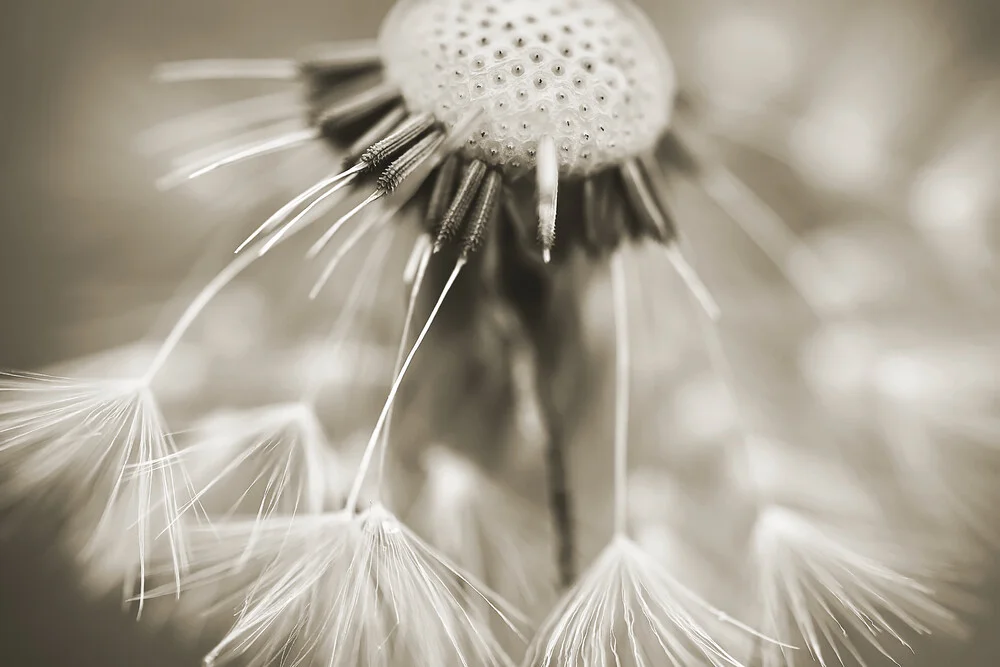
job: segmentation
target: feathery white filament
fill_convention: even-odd
[[[710,605],[664,570],[627,537],[619,535],[608,545],[542,626],[529,648],[524,663],[525,667],[562,667],[568,665],[595,667],[621,666],[624,662],[617,641],[623,625],[632,664],[638,667],[651,667],[666,664],[678,667],[708,663],[714,667],[744,667],[708,634],[703,623],[692,611],[700,613],[706,621],[714,619],[734,626],[766,641],[771,641]]]
[[[319,131],[313,128],[300,129],[221,151],[192,164],[187,164],[159,180],[158,185],[161,189],[169,189],[185,181],[194,180],[226,166],[290,149],[319,138]]]
[[[261,234],[273,228],[288,218],[294,210],[323,190],[334,186],[345,177],[345,172],[338,172],[325,177],[317,182],[284,204],[241,243],[233,253],[238,254],[257,239]],[[330,196],[341,188],[339,187],[326,195]],[[286,226],[294,226],[298,220],[294,220]],[[282,235],[275,235],[280,239]]]
[[[308,628],[314,635],[323,610],[333,609],[327,596],[345,574],[360,541],[360,528],[351,517],[343,513],[271,518],[264,522],[250,521],[224,526],[215,554],[221,567],[209,567],[201,576],[210,582],[214,575],[224,581],[240,573],[227,565],[224,553],[245,554],[248,536],[256,534],[257,538],[253,551],[254,560],[264,566],[249,590],[241,591],[243,599],[235,623],[230,631],[205,658],[204,663],[209,666],[244,655],[252,649],[255,654],[249,664],[262,667],[293,646],[296,636]],[[320,638],[310,636],[306,640],[315,644]]]
[[[345,224],[370,205],[381,199],[385,195],[380,191],[376,191],[370,195],[337,220],[314,244],[309,250],[307,254],[308,257],[315,257],[332,239],[343,226]]]
[[[413,321],[416,310],[417,300],[433,251],[433,244],[429,235],[423,233],[415,243],[411,259],[414,263],[412,278],[407,278],[410,271],[409,264],[404,271],[404,280],[410,284],[410,289],[404,323],[393,371],[393,377],[398,376],[401,371]],[[377,488],[381,488],[383,482],[386,456],[390,435],[393,411],[394,405],[389,410],[383,429],[382,441],[380,447],[380,458],[378,472],[378,483]]]
[[[313,212],[328,201],[334,195],[353,183],[355,176],[344,173],[345,179],[337,181],[307,205],[297,214],[274,232],[261,246],[258,252],[258,256],[263,256],[284,239],[288,233],[304,220],[314,221],[319,216]],[[342,219],[337,223],[323,237],[327,242],[346,220]],[[336,205],[340,199],[332,201],[328,205]]]
[[[626,273],[623,265],[622,252],[618,251],[612,257],[610,263],[612,296],[615,328],[615,349],[616,353],[614,439],[614,528],[616,535],[624,535],[627,530],[628,508],[628,439],[630,380],[630,337],[628,321]]]
[[[18,474],[9,481],[9,487],[31,496],[47,493],[55,485],[76,490],[91,500],[82,506],[71,522],[82,541],[81,557],[86,560],[101,560],[111,557],[110,546],[121,543],[125,518],[124,534],[134,536],[137,552],[126,557],[123,578],[127,589],[137,583],[140,615],[145,594],[146,566],[157,531],[151,522],[166,526],[165,532],[176,587],[188,563],[183,528],[176,523],[180,495],[191,491],[190,483],[183,472],[156,463],[176,455],[174,440],[165,432],[162,415],[148,386],[134,381],[106,380],[77,380],[37,374],[1,374],[0,392],[5,400],[0,405],[0,452],[18,464]]]
[[[812,656],[822,665],[843,664],[845,651],[861,665],[865,661],[851,641],[849,631],[868,642],[888,659],[894,659],[879,640],[886,635],[908,648],[906,640],[893,624],[899,624],[917,633],[928,633],[934,629],[943,629],[960,634],[963,630],[955,615],[933,600],[933,591],[907,573],[929,574],[921,559],[891,540],[873,539],[861,529],[856,536],[836,527],[814,523],[792,510],[773,507],[760,514],[755,532],[754,548],[759,567],[765,610],[776,632],[794,630],[803,637]],[[772,645],[763,655],[765,667],[785,667],[792,664],[789,657]],[[829,659],[825,650],[833,651],[834,659]]]
[[[310,291],[309,298],[315,300],[339,264],[362,239],[374,230],[384,230],[391,221],[392,215],[383,215],[379,216],[371,215],[358,224],[352,233],[336,251],[326,264],[321,274]]]
[[[224,516],[241,515],[249,511],[259,526],[272,516],[297,514],[301,509],[310,514],[321,511],[328,495],[323,470],[327,443],[322,428],[311,406],[299,403],[242,413],[235,424],[228,424],[218,433],[207,432],[207,437],[184,450],[179,457],[190,469],[197,470],[201,478],[192,500],[180,510],[179,516],[198,504],[206,503],[210,493],[224,482],[244,480],[235,499],[226,510]],[[253,549],[259,534],[250,532],[241,563]]]
[[[347,512],[353,512],[357,507],[362,487],[369,468],[374,451],[380,439],[380,435],[392,405],[408,369],[453,285],[462,269],[468,260],[463,256],[457,260],[454,268],[440,294],[423,327],[395,378],[363,456],[356,480],[346,503]]]
[[[397,624],[385,641],[392,646],[390,656],[404,664],[481,666],[486,667],[514,667],[514,663],[505,653],[491,632],[487,621],[473,617],[468,610],[483,601],[501,623],[516,633],[517,629],[511,618],[516,612],[474,577],[449,561],[426,544],[381,505],[375,505],[364,518],[362,531],[365,541],[357,553],[356,562],[352,563],[348,577],[360,575],[367,580],[374,578],[385,593],[385,602]],[[350,627],[362,616],[349,607],[342,604],[336,615],[345,626],[335,626],[334,637],[347,639],[353,636]],[[359,664],[348,649],[344,661],[345,667]]]
[[[264,566],[260,576],[249,588],[232,630],[206,658],[206,665],[252,653],[251,666],[265,665],[282,656],[295,664],[323,664],[333,667],[354,667],[361,665],[410,664],[512,667],[512,663],[499,646],[486,621],[471,617],[466,609],[478,601],[485,601],[493,616],[515,631],[507,605],[471,576],[439,555],[379,504],[356,518],[344,512],[310,517],[268,519],[255,548],[254,562]],[[245,523],[220,528],[224,551],[239,550],[248,530],[259,530]],[[240,571],[211,566],[200,576],[203,582],[220,575],[227,586],[241,581]]]
[[[686,259],[681,251],[679,243],[675,242],[666,246],[664,250],[669,261],[678,275],[684,283],[689,292],[695,299],[703,312],[713,321],[718,320],[721,315],[721,310],[710,291],[700,278],[694,268]]]
[[[291,59],[204,59],[165,63],[159,66],[153,75],[155,80],[166,83],[182,83],[200,81],[231,80],[243,79],[256,80],[272,80],[291,81],[298,77],[298,64]]]

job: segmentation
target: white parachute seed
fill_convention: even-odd
[[[562,174],[584,175],[616,164],[652,148],[669,124],[676,82],[672,64],[659,40],[640,13],[615,0],[405,0],[397,4],[381,28],[380,43],[387,78],[399,87],[412,113],[430,112],[450,127],[469,109],[479,104],[487,110],[468,138],[465,154],[497,166],[533,168],[538,142],[545,136],[554,138]]]

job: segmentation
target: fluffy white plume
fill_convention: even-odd
[[[269,519],[261,525],[244,525],[242,530],[257,532],[256,554],[268,564],[245,593],[246,599],[231,631],[205,660],[209,665],[250,654],[250,665],[265,665],[278,658],[297,664],[321,663],[334,667],[400,664],[483,666],[512,665],[485,621],[468,610],[485,600],[502,622],[513,628],[506,606],[420,539],[378,504],[359,516],[344,513]],[[226,561],[219,558],[204,576],[226,575]],[[225,539],[235,549],[242,539],[238,528]]]
[[[524,663],[526,667],[562,667],[566,665],[650,667],[664,665],[679,667],[702,665],[741,667],[741,663],[710,635],[705,624],[713,617],[758,636],[753,630],[734,621],[724,613],[714,608],[661,568],[631,540],[620,536],[607,546],[594,563],[557,607],[543,626],[530,647]]]
[[[960,634],[961,626],[955,614],[935,600],[935,593],[926,582],[932,574],[918,554],[889,537],[872,537],[859,528],[851,531],[813,521],[797,512],[774,506],[761,513],[756,526],[753,545],[759,571],[759,587],[768,631],[790,640],[788,633],[800,636],[812,656],[823,666],[843,664],[849,658],[864,664],[863,652],[854,643],[855,638],[867,643],[892,660],[890,649],[882,644],[888,638],[909,649],[903,630],[922,634],[941,629]],[[778,646],[761,646],[764,667],[793,666],[792,656]]]

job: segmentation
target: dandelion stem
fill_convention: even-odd
[[[610,262],[612,295],[615,329],[616,369],[615,388],[616,392],[614,434],[614,536],[624,536],[627,530],[628,495],[627,484],[629,407],[630,401],[630,348],[626,285],[626,277],[621,250],[612,257]]]
[[[346,513],[352,514],[356,511],[362,487],[371,463],[372,457],[392,405],[407,371],[436,317],[443,303],[467,261],[467,257],[463,256],[458,259],[452,272],[441,292],[421,331],[397,374],[365,450],[360,466],[345,506]]]

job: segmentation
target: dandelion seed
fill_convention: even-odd
[[[616,386],[614,456],[614,537],[552,613],[530,646],[524,664],[534,667],[552,667],[556,665],[621,665],[623,659],[637,666],[666,663],[679,666],[707,662],[715,666],[741,667],[741,663],[712,638],[691,609],[701,614],[706,612],[764,641],[770,640],[712,607],[655,564],[627,534],[628,510],[628,475],[627,471],[629,392],[631,363],[625,275],[621,253],[611,259],[616,348]],[[623,638],[625,646],[619,648],[619,638]]]
[[[476,599],[486,600],[498,618],[511,625],[502,604],[491,597],[468,576],[436,554],[379,504],[359,516],[340,513],[291,519],[277,518],[265,521],[262,532],[258,526],[243,526],[243,531],[256,530],[260,536],[255,552],[270,557],[270,563],[252,586],[233,629],[206,658],[206,664],[219,664],[252,651],[252,665],[264,665],[277,658],[306,663],[317,662],[333,665],[418,664],[512,665],[488,629],[466,611]],[[246,534],[232,541],[237,549]]]
[[[457,568],[424,543],[381,506],[375,505],[368,513],[363,526],[364,543],[358,553],[359,559],[352,563],[348,581],[356,577],[374,577],[387,610],[392,631],[390,646],[393,659],[421,664],[514,665],[513,661],[505,654],[485,624],[471,616],[467,610],[484,601],[500,621],[516,632],[511,607],[497,598],[468,574]],[[351,638],[350,627],[357,616],[348,607],[338,610],[338,629],[343,627],[346,632],[336,632],[335,637]],[[346,660],[345,664],[356,664],[355,660]]]
[[[245,562],[244,554],[248,535],[256,535],[256,545],[251,555],[263,568],[247,590],[238,588],[232,599],[223,598],[219,606],[228,601],[237,604],[237,619],[231,630],[205,658],[205,665],[223,664],[252,651],[251,665],[265,665],[289,652],[301,634],[310,649],[321,640],[316,631],[323,623],[324,610],[332,609],[329,596],[337,591],[338,581],[344,574],[360,538],[360,528],[352,517],[342,513],[271,518],[265,521],[245,521],[222,528],[223,540],[214,546],[215,565],[208,563],[200,578],[209,581],[239,573],[232,564]]]
[[[621,536],[606,548],[541,628],[539,638],[529,651],[525,664],[536,667],[576,664],[600,666],[630,664],[638,666],[664,664],[682,666],[702,664],[741,666],[740,662],[708,635],[703,622],[691,609],[703,616],[708,606],[696,594],[668,575],[630,540]],[[713,614],[726,618],[723,613],[712,610]]]
[[[177,582],[188,564],[184,532],[176,523],[183,500],[191,486],[183,471],[150,464],[177,454],[174,442],[164,429],[162,415],[148,386],[139,382],[115,380],[77,380],[37,374],[6,374],[0,377],[0,455],[4,464],[14,470],[6,486],[9,493],[40,498],[56,489],[70,493],[75,507],[72,521],[77,535],[84,536],[80,556],[84,563],[101,561],[114,554],[127,595],[137,586],[142,600],[146,566],[161,530]],[[123,562],[113,547],[127,540],[133,544]]]
[[[233,514],[252,514],[262,520],[276,513],[286,515],[321,512],[335,490],[328,488],[323,472],[329,447],[321,425],[312,407],[304,403],[293,403],[254,410],[230,417],[222,429],[217,423],[202,427],[203,435],[181,453],[185,469],[198,471],[195,480],[196,495],[183,510],[195,503],[209,506],[215,515],[224,518]],[[220,507],[206,501],[210,497],[229,498],[236,499]]]
[[[867,642],[890,660],[892,656],[882,640],[890,639],[909,649],[903,630],[923,634],[938,630],[961,635],[962,627],[955,614],[934,600],[934,592],[925,580],[931,574],[916,555],[894,540],[873,536],[859,526],[852,529],[833,526],[809,519],[805,515],[774,506],[758,517],[754,538],[754,551],[758,565],[764,612],[770,630],[781,635],[791,631],[802,637],[809,652],[822,665],[843,664],[848,657],[864,665],[864,659],[853,638]],[[766,667],[792,665],[791,657],[775,646],[764,646],[761,651]]]

